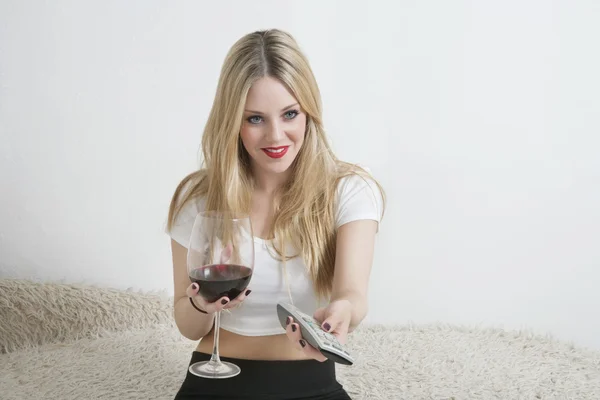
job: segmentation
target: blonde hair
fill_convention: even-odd
[[[374,181],[384,197],[384,190],[366,171],[355,165],[338,160],[329,146],[323,126],[320,91],[308,62],[292,35],[275,29],[250,33],[236,42],[227,54],[221,72],[214,101],[202,138],[203,166],[183,179],[176,189],[170,205],[168,220],[168,230],[172,227],[180,211],[187,203],[201,197],[205,198],[206,210],[249,213],[254,182],[250,166],[250,157],[241,142],[240,133],[246,97],[253,83],[266,76],[278,79],[292,92],[306,115],[306,129],[304,142],[292,165],[290,178],[278,191],[274,208],[274,218],[269,233],[277,257],[284,262],[296,256],[302,256],[318,296],[323,297],[330,295],[334,271],[336,242],[335,218],[336,188],[340,179],[353,173]],[[288,245],[292,245],[297,254],[287,255]]]

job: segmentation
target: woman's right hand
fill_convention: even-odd
[[[198,295],[199,288],[198,284],[194,282],[186,289],[186,294],[201,311],[210,314],[220,311],[236,307],[242,303],[250,293],[250,289],[246,290],[232,300],[225,296],[212,303],[207,302],[202,296]]]

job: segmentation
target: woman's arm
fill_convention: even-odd
[[[357,220],[343,225],[338,228],[335,267],[332,290],[331,302],[346,301],[350,303],[350,320],[348,332],[350,332],[358,326],[367,314],[368,308],[368,302],[367,298],[369,279],[373,261],[375,241],[375,237],[378,229],[378,222],[373,220]]]
[[[315,319],[321,323],[322,328],[336,336],[341,343],[346,343],[347,334],[356,328],[366,316],[368,307],[367,300],[368,283],[373,260],[375,237],[378,227],[378,222],[373,220],[357,220],[343,225],[338,229],[335,267],[331,300],[327,306],[317,309],[314,315]],[[286,334],[298,350],[304,351],[308,356],[320,361],[327,360],[321,353],[304,342],[297,324],[293,320],[289,320],[286,330]]]

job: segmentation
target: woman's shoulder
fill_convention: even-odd
[[[197,213],[201,211],[205,196],[201,194],[202,190],[200,188],[203,176],[198,171],[185,177],[179,184],[173,197],[176,205],[182,209],[188,209],[197,210]]]
[[[376,197],[384,197],[383,189],[378,181],[367,166],[361,165],[356,165],[341,171],[338,177],[336,190],[340,200],[353,196],[360,192],[364,191]]]
[[[172,200],[172,220],[171,226],[167,225],[166,232],[174,239],[182,245],[187,246],[187,242],[197,215],[205,209],[205,197],[199,194],[198,185],[200,182],[191,175],[189,175],[181,181],[176,190]]]
[[[339,227],[345,223],[360,219],[372,219],[379,222],[383,215],[385,200],[385,195],[383,189],[371,172],[369,168],[365,166],[358,165],[343,172],[339,178],[337,185],[337,197],[336,226]]]

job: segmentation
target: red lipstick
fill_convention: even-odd
[[[262,148],[263,152],[268,156],[271,158],[278,159],[283,157],[287,152],[290,146],[281,146],[277,147],[272,147]]]

